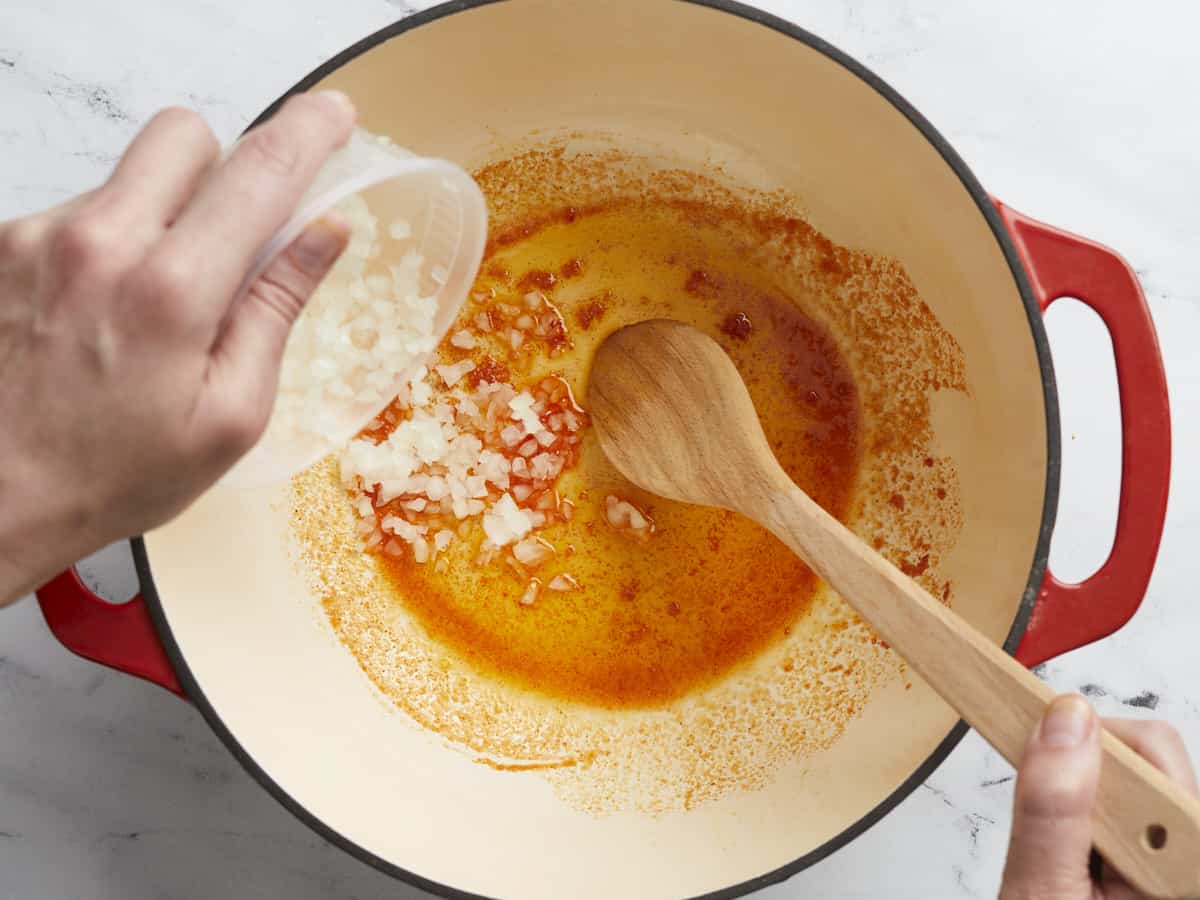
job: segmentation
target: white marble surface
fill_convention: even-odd
[[[1169,717],[1200,753],[1200,624],[1194,547],[1200,542],[1200,430],[1192,414],[1200,399],[1200,105],[1194,47],[1200,8],[1189,0],[1134,5],[1114,0],[1010,0],[1004,4],[934,0],[776,0],[761,4],[808,27],[875,69],[929,117],[954,144],[989,190],[1023,211],[1118,247],[1140,273],[1160,329],[1175,410],[1175,470],[1171,508],[1159,565],[1141,613],[1120,635],[1050,664],[1044,674],[1060,689],[1088,689],[1103,713]],[[191,708],[156,688],[75,659],[51,639],[34,604],[28,600],[0,614],[0,898],[39,900],[239,897],[338,900],[421,896],[330,847],[291,817],[248,778]],[[0,7],[0,220],[56,203],[99,180],[141,123],[163,104],[195,106],[226,139],[310,67],[411,8],[393,0],[191,0],[187,3],[6,0]],[[1006,842],[1012,786],[1008,768],[972,736],[932,778],[884,822],[835,856],[761,896],[773,898],[939,898],[995,895]],[[1052,315],[1051,330],[1064,410],[1064,491],[1052,560],[1063,576],[1083,576],[1102,559],[1111,536],[1119,457],[1115,390],[1101,330],[1086,314],[1063,308]],[[118,549],[100,561],[99,579],[118,598],[134,589],[126,552]]]

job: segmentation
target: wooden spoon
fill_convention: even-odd
[[[749,395],[733,363],[717,343],[689,325],[657,319],[626,327],[609,336],[598,350],[591,373],[588,405],[602,448],[618,470],[638,487],[674,500],[735,510],[769,529],[854,607],[919,674],[1008,760],[1016,766],[1054,691],[830,516],[788,478],[769,448]],[[1153,898],[1200,898],[1200,802],[1106,731],[1102,732],[1103,768],[1095,811],[1095,844],[1103,856],[1133,885]]]

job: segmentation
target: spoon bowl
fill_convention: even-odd
[[[749,395],[731,359],[717,344],[688,325],[669,320],[650,320],[614,331],[596,351],[589,388],[589,408],[597,424],[596,434],[605,453],[622,474],[643,489],[676,501],[731,509],[754,518],[764,491],[792,486],[774,458]],[[742,459],[755,460],[755,466],[736,465]],[[763,475],[773,476],[765,485]]]

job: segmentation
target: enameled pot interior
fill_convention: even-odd
[[[540,130],[585,129],[617,134],[633,148],[654,146],[698,165],[720,164],[738,181],[799,196],[812,223],[838,243],[897,258],[965,356],[970,393],[934,398],[935,451],[954,457],[961,481],[964,527],[945,567],[957,586],[955,608],[999,644],[1006,640],[1044,563],[1044,520],[1049,464],[1043,370],[1027,303],[972,181],[949,165],[941,149],[880,90],[812,44],[728,11],[668,0],[616,0],[610,3],[510,0],[432,17],[344,62],[318,84],[348,91],[360,109],[362,125],[422,154],[448,157],[470,167],[496,159]],[[832,847],[918,771],[946,739],[957,719],[925,686],[886,685],[833,749],[785,767],[765,790],[740,793],[685,813],[597,817],[569,809],[536,777],[486,769],[410,724],[378,698],[330,629],[290,557],[286,505],[265,490],[241,495],[209,495],[178,520],[144,539],[162,625],[201,707],[291,806],[373,861],[453,889],[491,896],[668,897],[700,895],[740,885]]]

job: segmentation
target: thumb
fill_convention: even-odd
[[[347,246],[351,229],[344,219],[334,213],[311,224],[275,259],[250,287],[245,297],[237,304],[213,351],[214,360],[233,384],[262,387],[262,399],[268,409],[273,401],[280,363],[290,330],[308,300]]]
[[[1027,745],[1017,776],[1011,841],[1000,894],[1001,900],[1091,900],[1092,886],[1089,874],[1089,858],[1092,845],[1092,812],[1100,771],[1100,731],[1096,715],[1080,695],[1059,696],[1049,707]]]

